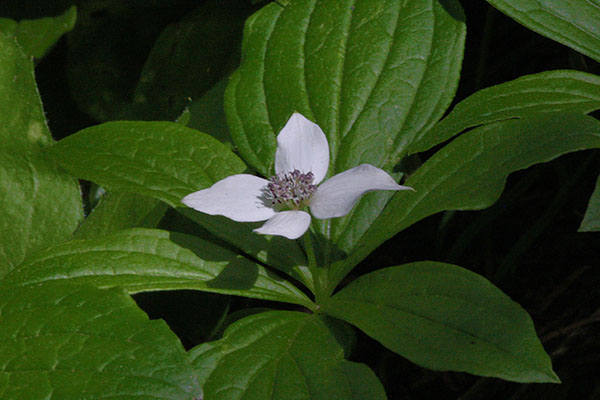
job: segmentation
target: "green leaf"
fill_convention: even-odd
[[[600,231],[600,176],[599,174],[596,184],[595,189],[589,201],[584,218],[578,230],[580,232],[585,232]]]
[[[362,276],[335,295],[325,307],[324,312],[352,323],[393,351],[424,367],[436,370],[454,370],[519,382],[561,382],[553,371],[549,359],[537,337],[530,317],[521,307],[483,277],[462,268],[447,264],[427,261],[387,268]]]
[[[411,153],[424,151],[450,138],[466,129],[491,122],[523,117],[533,113],[569,112],[586,114],[600,108],[600,77],[583,72],[564,70],[558,70],[524,76],[512,81],[493,86],[479,91],[457,104],[450,114],[428,131],[422,131],[410,148]]]
[[[18,42],[23,48],[24,52],[29,55],[39,59],[43,57],[48,50],[59,40],[62,35],[72,30],[75,25],[77,17],[76,6],[72,6],[59,16],[43,18],[31,20],[22,20],[18,22],[3,18],[0,18],[0,31],[15,36]]]
[[[572,48],[600,62],[600,36],[598,32],[598,22],[600,18],[600,10],[597,1],[561,1],[539,0],[487,0],[490,4],[523,25],[542,35]]]
[[[166,27],[157,39],[140,75],[133,97],[135,110],[134,117],[149,120],[174,120],[189,102],[190,98],[195,99],[200,97],[225,75],[231,72],[238,62],[239,56],[239,49],[244,22],[250,10],[250,4],[236,0],[209,0],[176,23]]]
[[[102,288],[123,287],[130,293],[153,290],[191,289],[292,303],[312,308],[313,304],[304,294],[290,283],[243,257],[216,245],[188,235],[153,229],[134,228],[96,239],[73,240],[38,253],[5,277],[5,281],[21,285],[60,280],[77,285],[87,284]]]
[[[99,398],[174,399],[188,400],[200,396],[201,391],[193,372],[189,358],[177,338],[162,320],[150,321],[128,296],[117,290],[106,291],[51,282],[45,284],[22,287],[3,286],[0,290],[0,384],[0,398],[7,400],[39,400],[52,398],[68,400]]]
[[[478,210],[491,206],[499,197],[509,174],[537,163],[548,161],[568,152],[600,147],[600,123],[595,119],[585,115],[556,113],[533,115],[516,120],[510,120],[489,124],[472,130],[460,136],[429,159],[406,181],[406,185],[414,188],[416,192],[398,192],[375,221],[360,239],[360,243],[346,259],[332,266],[333,285],[338,283],[353,267],[384,241],[416,222],[428,216],[444,210]],[[357,239],[353,237],[346,240],[342,235],[340,242]]]
[[[78,178],[90,180],[111,191],[133,192],[159,199],[173,207],[182,206],[180,201],[185,195],[207,187],[228,176],[245,171],[245,164],[237,157],[226,146],[210,136],[173,122],[141,122],[118,121],[105,123],[85,129],[60,141],[52,149],[52,154],[62,167]]]
[[[293,112],[297,111],[314,121],[323,129],[329,140],[332,164],[328,173],[333,174],[365,162],[390,169],[417,133],[438,120],[451,100],[457,85],[465,34],[464,17],[457,1],[410,0],[402,2],[394,0],[339,0],[335,1],[295,0],[284,7],[272,2],[248,19],[244,33],[242,64],[232,77],[226,92],[226,115],[234,141],[244,159],[264,175],[269,174],[274,157],[276,144],[275,137]]]
[[[52,244],[68,239],[83,217],[79,188],[76,181],[59,170],[54,163],[45,156],[42,150],[49,147],[53,142],[45,120],[34,77],[32,60],[20,50],[15,40],[0,33],[0,197],[2,204],[0,208],[0,277],[24,260],[29,255]]]
[[[244,400],[280,399],[341,400],[386,399],[385,392],[372,370],[363,364],[354,363],[344,360],[344,351],[329,326],[332,322],[325,318],[298,312],[272,311],[251,316],[236,322],[226,330],[223,339],[198,346],[190,352],[198,372],[198,378],[204,389],[204,400],[219,399]]]
[[[103,195],[98,204],[80,226],[74,234],[75,238],[92,238],[105,236],[123,229],[135,227],[143,227],[152,228],[156,227],[166,211],[167,206],[158,200],[135,193],[115,193],[111,192]]]

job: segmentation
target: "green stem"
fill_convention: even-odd
[[[304,234],[304,245],[309,265],[308,266],[313,276],[314,282],[315,303],[317,304],[317,308],[324,303],[327,297],[327,282],[326,269],[318,266],[314,250],[310,230]]]
[[[324,264],[327,268],[330,266],[331,260],[331,255],[332,249],[331,244],[331,240],[326,240],[325,242],[324,257]],[[325,237],[330,238],[331,238],[331,220],[327,220],[324,222],[325,232]]]
[[[317,263],[311,238],[310,237],[310,231],[309,231],[304,234],[304,243],[305,251],[306,251],[309,264],[309,268],[311,271],[317,267]]]

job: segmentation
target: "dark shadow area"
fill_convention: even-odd
[[[258,277],[258,268],[254,265],[240,258],[236,258],[221,271],[217,277],[207,282],[208,287],[219,289],[238,290],[247,290],[253,287]],[[249,268],[250,265],[252,269]]]
[[[202,343],[220,339],[227,327],[241,319],[258,313],[275,310],[281,310],[306,312],[305,308],[292,304],[269,301],[190,290],[174,290],[170,291],[163,291],[143,292],[132,295],[138,306],[147,314],[150,319],[163,319],[178,337],[186,351]]]
[[[60,15],[73,4],[73,0],[55,0],[51,1],[45,0],[29,0],[25,2],[21,0],[3,0],[0,4],[0,16],[17,20],[42,18],[50,16]]]
[[[184,347],[188,349],[200,343],[215,339],[215,334],[231,307],[232,297],[211,293],[189,290],[177,290],[175,291],[163,291],[139,293],[132,296],[140,308],[146,312],[150,319],[164,319],[172,330],[178,335]]]

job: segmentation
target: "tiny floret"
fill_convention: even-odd
[[[307,205],[310,198],[317,191],[317,186],[313,184],[314,176],[312,172],[303,173],[296,169],[294,171],[271,177],[267,186],[266,195],[270,200],[272,205],[284,205],[294,209],[298,209]]]
[[[410,190],[411,188],[397,184],[391,176],[384,171],[369,164],[363,164],[338,174],[321,183],[326,176],[329,164],[329,146],[325,135],[319,126],[298,113],[294,113],[277,137],[277,148],[275,156],[275,174],[269,180],[246,174],[233,175],[218,182],[209,188],[189,194],[182,199],[182,203],[201,212],[213,215],[222,215],[238,222],[266,221],[263,226],[254,230],[256,233],[283,236],[290,239],[295,239],[303,235],[309,227],[311,216],[304,209],[309,208],[314,218],[325,219],[344,216],[349,213],[358,200],[364,193],[375,190]]]

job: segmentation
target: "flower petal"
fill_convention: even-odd
[[[327,172],[329,164],[329,146],[325,135],[319,126],[298,113],[294,113],[280,132],[277,138],[277,148],[275,156],[275,170],[278,175],[298,169],[303,173],[313,172],[314,176],[314,183],[317,184],[322,181]]]
[[[375,190],[412,190],[412,188],[404,186],[398,185],[390,175],[384,171],[369,164],[363,164],[334,176],[318,187],[310,202],[311,213],[317,218],[321,219],[339,217],[348,214],[358,200],[364,193]]]
[[[296,239],[303,235],[309,227],[311,219],[310,215],[303,211],[292,210],[280,212],[271,217],[263,226],[253,230],[260,234],[276,235],[283,236],[289,239]]]
[[[268,219],[275,215],[275,211],[271,206],[269,200],[265,199],[264,194],[264,188],[269,184],[267,180],[252,175],[244,174],[230,176],[216,183],[209,188],[192,193],[186,196],[182,199],[182,203],[194,209],[210,215],[222,215],[238,222],[248,222],[263,221]]]

